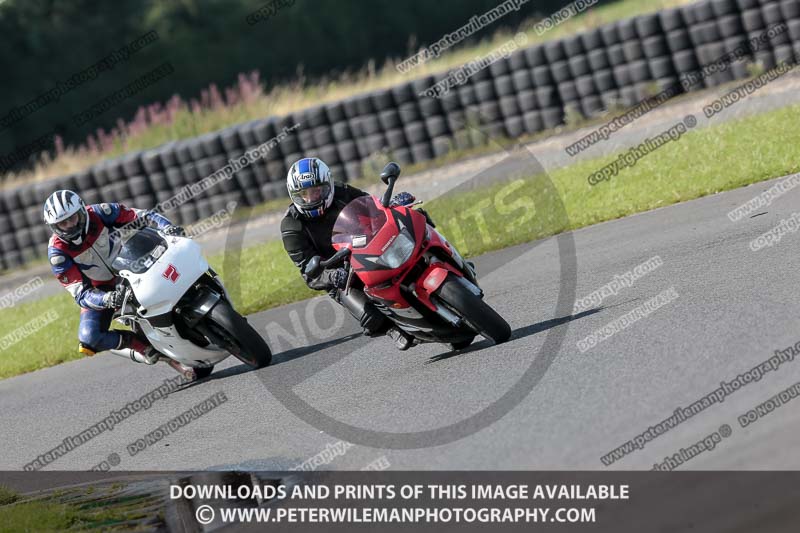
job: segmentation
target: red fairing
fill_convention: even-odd
[[[365,293],[376,299],[383,301],[383,303],[389,307],[398,308],[408,308],[410,305],[402,294],[399,284],[392,284],[387,287],[365,287]]]
[[[395,309],[402,309],[411,306],[401,292],[400,283],[422,259],[424,254],[432,248],[438,248],[448,256],[453,256],[450,246],[438,232],[428,227],[426,217],[415,210],[405,207],[384,208],[376,197],[366,197],[353,202],[340,216],[334,229],[333,246],[337,251],[343,248],[350,248],[352,252],[350,259],[354,271],[365,284],[365,292],[374,298]],[[464,276],[456,267],[444,262],[437,262],[427,266],[416,280],[404,280],[409,284],[414,283],[416,298],[432,311],[436,310],[429,297],[441,286],[449,271],[459,276]],[[413,253],[402,263],[393,269],[380,261],[381,256],[400,238],[401,231],[406,231],[414,241]]]
[[[431,228],[430,231],[430,241],[426,249],[436,247],[443,249],[451,258],[453,254],[450,247],[451,246],[435,229]]]
[[[368,288],[384,283],[395,278],[399,281],[411,265],[416,263],[426,248],[422,246],[424,239],[427,222],[424,216],[415,210],[404,207],[396,207],[389,209],[384,209],[376,198],[370,197],[375,203],[377,208],[385,213],[384,217],[393,216],[394,220],[384,224],[370,239],[367,245],[363,247],[355,247],[349,242],[338,242],[335,235],[332,245],[337,251],[344,247],[352,248],[351,264],[360,278]],[[396,268],[383,267],[375,262],[394,241],[399,235],[401,226],[413,228],[413,239],[415,243],[415,249],[408,261]],[[369,228],[369,221],[365,224]]]

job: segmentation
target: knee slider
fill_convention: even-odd
[[[84,355],[88,356],[92,356],[96,354],[96,350],[92,347],[81,342],[79,342],[78,348],[78,352]]]

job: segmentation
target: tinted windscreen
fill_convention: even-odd
[[[387,219],[384,211],[377,206],[375,200],[372,196],[362,196],[349,203],[340,213],[333,228],[332,242],[348,244],[352,242],[353,237],[366,237],[363,247],[367,245],[386,223]]]
[[[167,247],[166,242],[156,231],[147,228],[135,233],[124,242],[119,253],[112,263],[112,269],[118,272],[122,270],[129,270],[134,273],[141,273],[146,272],[149,268]]]

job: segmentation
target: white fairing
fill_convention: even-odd
[[[120,276],[128,280],[136,298],[140,304],[137,314],[144,318],[170,313],[183,296],[199,278],[208,271],[209,266],[202,254],[201,247],[191,239],[182,237],[166,237],[168,247],[149,269],[140,275],[127,270],[120,271]],[[190,366],[196,366],[200,363],[215,364],[224,359],[229,355],[226,351],[212,344],[205,348],[200,347],[188,340],[181,337],[174,326],[162,328],[155,328],[145,320],[140,320],[139,325],[153,346],[161,353]]]
[[[141,305],[139,312],[144,316],[157,316],[171,311],[180,299],[197,280],[210,268],[202,254],[201,247],[191,239],[178,237],[167,237],[168,248],[147,271],[141,274],[133,274],[126,271],[120,275],[130,280],[131,287],[138,301]]]

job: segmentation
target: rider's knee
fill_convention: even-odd
[[[99,330],[94,324],[82,323],[79,328],[78,339],[81,344],[93,351],[97,351],[93,348],[99,344],[102,339],[104,332]]]

